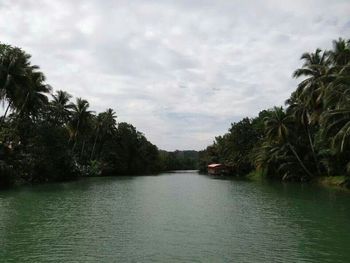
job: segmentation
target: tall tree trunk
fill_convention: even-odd
[[[25,106],[27,103],[29,96],[29,91],[28,91],[24,102],[23,103],[20,110],[19,115],[21,115],[23,111]]]
[[[80,119],[78,119],[78,120],[75,132],[74,133],[74,143],[72,149],[73,154],[77,143],[77,139],[78,131],[80,123]]]
[[[12,104],[12,101],[10,101],[8,105],[4,114],[3,118],[5,121],[8,111]]]
[[[3,116],[2,121],[1,123],[4,124],[5,122],[5,121],[8,111],[12,104],[12,101],[10,101],[7,107]]]
[[[306,125],[306,129],[308,137],[309,142],[311,149],[314,161],[315,161],[316,168],[319,176],[320,175],[321,175],[320,169],[316,154],[314,148],[314,147],[311,136],[310,132],[309,127],[310,126]]]
[[[19,121],[22,114],[25,106],[27,102],[29,96],[29,92],[28,90],[25,100],[22,105],[18,115],[17,118],[17,122],[15,128],[17,130],[19,125]]]
[[[306,167],[302,161],[299,156],[296,152],[293,146],[288,142],[287,143],[287,144],[290,149],[294,155],[297,159],[300,165],[307,174],[311,177],[313,177],[313,175]]]
[[[93,158],[96,145],[99,133],[99,128],[98,128],[96,133],[94,142],[90,158],[91,161],[92,159]]]
[[[85,140],[83,140],[82,148],[81,151],[79,159],[80,158],[81,158],[83,154],[85,145]]]
[[[72,151],[74,155],[74,151],[76,147],[77,141],[76,137],[74,140],[74,142],[72,147]]]
[[[105,139],[103,137],[105,136],[102,136],[100,142],[100,146],[98,152],[97,159],[100,159],[101,154],[103,147],[105,143]]]

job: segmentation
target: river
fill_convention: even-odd
[[[180,172],[166,173],[155,176],[135,176],[96,178],[89,178],[71,182],[40,185],[0,191],[0,262],[6,262],[350,262],[350,193],[308,185],[253,182],[211,177],[193,172]]]

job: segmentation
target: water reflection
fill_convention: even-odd
[[[75,182],[27,187],[10,191],[0,192],[0,258],[8,260],[40,262],[55,261],[99,262],[132,261],[186,262],[190,261],[207,262],[215,261],[260,262],[350,262],[350,256],[347,250],[350,239],[350,223],[349,194],[316,187],[309,185],[262,183],[232,180],[227,178],[217,179],[192,172],[178,172],[153,176],[106,178],[93,178]]]

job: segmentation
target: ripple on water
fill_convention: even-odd
[[[186,262],[350,262],[350,254],[347,247],[350,242],[350,194],[309,186],[255,183],[229,180],[218,180],[192,173],[174,173],[157,176],[111,178],[93,178],[75,182],[35,186],[0,192],[0,258],[6,262]]]

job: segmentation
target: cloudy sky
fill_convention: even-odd
[[[313,51],[316,47],[331,48],[331,40],[341,37],[350,38],[350,1],[300,0],[281,1],[269,0],[236,1],[232,0],[161,0],[157,1],[127,0],[44,1],[38,0],[0,0],[0,41],[23,48],[32,55],[32,62],[39,65],[52,86],[89,100],[92,109],[98,112],[110,107],[115,109],[119,120],[131,123],[161,149],[171,150],[180,149],[202,149],[212,142],[215,136],[225,133],[232,122],[238,121],[245,116],[253,117],[261,110],[277,105],[282,105],[297,83],[290,75],[300,65],[299,56],[306,51]]]

